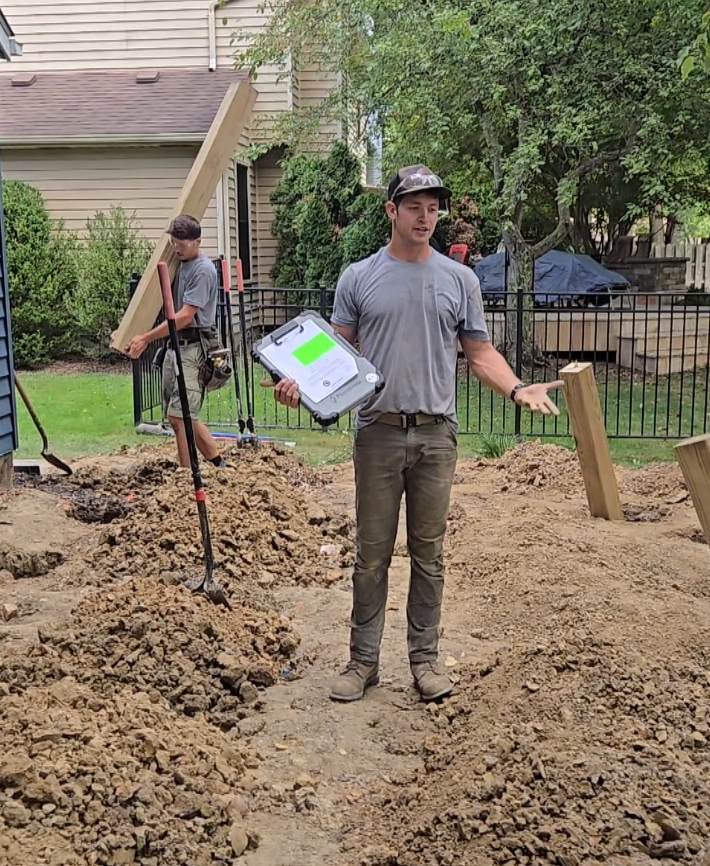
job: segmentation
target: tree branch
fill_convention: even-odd
[[[475,111],[480,123],[488,147],[491,154],[494,182],[494,193],[497,198],[501,196],[503,190],[504,180],[504,172],[502,162],[502,148],[500,142],[484,109],[482,102],[476,101],[474,105]]]

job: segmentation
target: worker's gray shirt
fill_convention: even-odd
[[[455,402],[458,337],[463,334],[485,342],[490,339],[485,319],[479,281],[472,270],[433,250],[425,262],[409,263],[396,260],[385,246],[373,256],[349,266],[342,275],[337,285],[332,322],[343,327],[356,326],[361,354],[377,367],[385,379],[385,388],[359,409],[356,423],[359,428],[370,424],[382,413],[423,413],[446,416],[452,423],[456,423]]]
[[[175,292],[176,312],[180,310],[185,303],[198,308],[193,320],[185,327],[211,328],[215,326],[216,322],[217,294],[218,286],[216,269],[211,259],[201,253],[194,259],[179,264],[176,277],[176,288]]]

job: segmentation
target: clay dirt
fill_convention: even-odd
[[[189,473],[178,468],[169,443],[80,462],[73,477],[23,478],[0,499],[0,861],[9,866],[206,866],[215,862],[265,866],[476,866],[534,864],[631,866],[674,862],[710,866],[710,555],[677,464],[616,469],[625,521],[590,519],[576,455],[558,446],[523,443],[496,460],[459,461],[446,540],[447,583],[442,621],[441,662],[457,683],[453,696],[436,704],[421,704],[412,686],[406,656],[407,556],[403,521],[392,564],[380,684],[354,705],[333,704],[327,686],[347,657],[354,533],[354,483],[350,463],[312,469],[276,445],[234,450],[232,470],[204,469],[219,581],[226,585],[231,612],[187,591],[182,582],[202,571],[200,539]]]

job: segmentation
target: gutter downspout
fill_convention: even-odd
[[[229,235],[229,228],[226,224],[226,216],[229,211],[225,204],[227,189],[223,181],[224,175],[218,181],[216,193],[218,255],[230,256],[226,241]],[[211,0],[207,8],[208,28],[208,45],[209,49],[208,70],[213,72],[217,69],[216,9],[223,4],[223,0]]]
[[[208,34],[209,58],[208,67],[209,71],[215,71],[217,68],[217,52],[216,29],[216,9],[222,4],[222,0],[211,0],[208,6],[207,12],[208,22]]]

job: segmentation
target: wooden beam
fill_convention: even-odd
[[[620,501],[616,479],[605,428],[592,363],[571,363],[560,371],[560,375],[564,383],[565,398],[584,482],[591,515],[609,520],[623,520],[624,516]]]
[[[12,487],[13,473],[13,455],[11,451],[9,454],[0,456],[0,490],[7,490]]]
[[[710,544],[710,434],[705,434],[687,439],[675,446],[675,452],[702,528],[707,543]]]
[[[198,220],[202,219],[223,174],[238,145],[239,139],[250,117],[257,93],[248,81],[240,80],[230,86],[192,167],[170,219],[184,213],[192,215]],[[163,240],[159,241],[120,323],[110,348],[124,352],[132,337],[149,331],[154,325],[162,304],[157,266],[161,260],[168,264],[171,280],[175,276],[177,262],[171,248],[169,239],[166,235]]]

